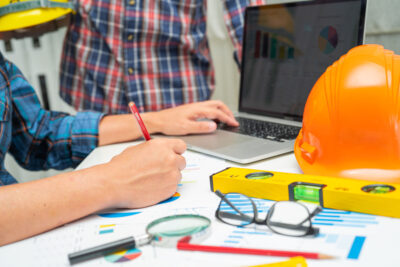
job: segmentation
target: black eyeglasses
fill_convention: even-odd
[[[245,195],[237,193],[233,193],[223,194],[218,190],[214,192],[220,197],[221,201],[216,212],[216,217],[221,221],[228,224],[236,226],[245,226],[253,223],[261,225],[267,225],[270,230],[281,235],[301,237],[301,236],[314,235],[318,235],[320,229],[312,227],[311,218],[320,212],[322,209],[319,205],[311,214],[307,207],[302,203],[290,201],[283,201],[275,202],[269,209],[265,219],[258,218],[258,210],[254,201]]]

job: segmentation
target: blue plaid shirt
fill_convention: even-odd
[[[0,52],[0,158],[1,162],[0,173],[0,185],[12,184],[18,182],[4,168],[4,158],[8,151],[22,167],[30,170],[63,169],[77,166],[96,146],[98,142],[98,124],[103,114],[92,112],[86,112],[78,113],[75,117],[64,113],[47,111],[42,108],[32,86],[26,80],[16,66],[4,59]]]

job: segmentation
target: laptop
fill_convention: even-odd
[[[239,112],[235,116],[240,123],[240,127],[229,127],[223,124],[219,126],[215,133],[204,135],[192,135],[181,137],[188,145],[189,149],[235,162],[244,164],[294,151],[294,142],[301,127],[303,110],[309,93],[316,81],[331,64],[353,47],[362,44],[364,36],[364,29],[366,6],[366,0],[317,0],[291,3],[248,7],[245,13],[245,20],[239,101]]]

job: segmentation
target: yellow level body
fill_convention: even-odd
[[[400,218],[400,185],[352,179],[287,173],[231,167],[210,176],[211,188],[212,191],[220,190],[223,193],[240,193],[252,197],[277,201],[292,200],[301,200],[317,202],[323,207],[392,217]]]

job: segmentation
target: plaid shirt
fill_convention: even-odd
[[[61,89],[60,94],[63,99],[78,110],[88,109],[110,113],[128,113],[128,103],[133,100],[141,111],[154,111],[179,105],[209,99],[214,88],[214,74],[206,34],[206,0],[77,0],[77,13],[73,18],[65,39],[61,65],[60,82]],[[226,26],[237,53],[237,58],[240,58],[243,27],[243,12],[247,5],[262,4],[264,0],[223,0]]]
[[[58,112],[51,112],[43,110],[33,89],[15,65],[5,60],[0,52],[0,159],[1,163],[0,172],[0,185],[12,184],[18,182],[4,169],[4,158],[8,151],[22,167],[30,170],[63,169],[76,166],[96,147],[98,140],[98,124],[101,117],[101,113],[90,112],[78,113],[76,117]]]

